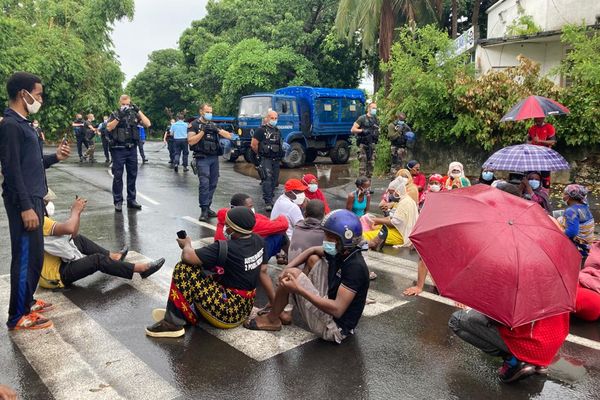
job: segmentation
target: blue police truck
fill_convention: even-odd
[[[353,89],[338,89],[295,86],[278,89],[273,93],[259,93],[242,97],[239,108],[238,121],[240,141],[235,144],[237,155],[243,155],[247,162],[253,160],[249,144],[254,132],[262,123],[262,119],[270,109],[275,110],[278,114],[278,125],[284,139],[292,147],[284,161],[285,165],[290,168],[300,167],[306,163],[314,161],[318,155],[328,155],[334,164],[342,164],[348,161],[350,154],[351,126],[364,111],[365,97],[361,90]]]

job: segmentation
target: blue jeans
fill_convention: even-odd
[[[189,148],[187,139],[174,139],[173,142],[173,165],[177,167],[180,163],[180,158],[183,153],[182,161],[182,165],[187,168],[188,164]]]
[[[127,172],[127,202],[130,203],[136,200],[136,182],[138,167],[137,150],[137,146],[133,146],[128,148],[112,148],[111,151],[113,163],[112,165],[113,181],[112,191],[113,193],[113,199],[115,204],[121,204],[123,201],[123,178],[124,168]]]
[[[268,236],[264,238],[264,248],[267,255],[267,261],[272,257],[277,255],[281,251],[282,247],[286,244],[287,239],[287,235],[284,233],[280,234],[276,234]]]
[[[207,156],[200,158],[195,158],[194,161],[196,163],[199,182],[199,203],[200,207],[210,207],[218,183],[219,173],[219,157],[215,155],[216,156]]]

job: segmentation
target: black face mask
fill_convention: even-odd
[[[401,198],[400,197],[395,195],[395,194],[391,195],[389,197],[390,202],[395,202],[393,203],[399,202]]]

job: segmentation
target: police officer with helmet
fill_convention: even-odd
[[[147,128],[151,126],[150,120],[142,113],[138,107],[131,103],[131,98],[127,95],[120,96],[120,108],[111,115],[107,124],[107,134],[113,162],[112,166],[113,180],[113,186],[112,188],[115,211],[120,213],[122,210],[123,196],[122,192],[123,188],[123,173],[125,168],[127,172],[127,207],[132,209],[141,210],[142,206],[136,201],[136,182],[138,165],[137,154],[137,147],[140,139],[138,128],[138,123]]]
[[[268,113],[263,124],[255,133],[251,141],[251,148],[258,157],[259,169],[259,174],[261,175],[263,196],[265,204],[266,211],[271,211],[273,207],[273,200],[275,188],[277,187],[279,178],[280,164],[285,154],[281,132],[277,127],[278,116],[277,112],[271,110]]]
[[[198,176],[199,182],[199,203],[201,210],[200,221],[206,222],[218,215],[210,207],[212,203],[213,196],[218,183],[219,173],[219,156],[223,154],[223,150],[220,143],[220,137],[228,139],[232,139],[232,134],[225,130],[221,129],[212,122],[212,106],[208,104],[203,104],[199,109],[200,117],[189,124],[188,131],[188,143],[193,154],[192,168]]]
[[[375,148],[379,137],[379,121],[377,117],[377,106],[374,102],[369,104],[366,114],[359,117],[352,127],[351,132],[357,136],[357,144],[359,148],[358,158],[359,160],[359,175],[372,178],[376,156]]]

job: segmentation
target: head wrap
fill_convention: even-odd
[[[587,188],[581,185],[577,184],[570,184],[564,189],[564,193],[568,195],[572,199],[580,201],[586,204],[587,204],[587,196],[588,192]]]
[[[443,185],[444,181],[444,178],[439,174],[432,174],[429,178],[429,182],[436,182],[442,185]]]
[[[395,178],[388,186],[388,190],[392,190],[396,191],[401,187],[406,187],[406,183],[407,183],[406,179],[405,179],[401,177],[397,177],[399,178]]]
[[[305,174],[302,178],[302,182],[307,185],[310,184],[311,181],[314,180],[318,182],[317,177],[312,174]]]
[[[410,160],[407,164],[407,168],[410,169],[414,168],[417,164],[419,164],[420,163],[416,160]]]
[[[456,161],[449,164],[448,175],[449,176],[451,176],[453,170],[459,170],[461,173],[461,177],[464,177],[464,167],[462,163]]]
[[[245,207],[235,207],[227,211],[226,216],[225,223],[235,231],[242,234],[251,234],[256,222],[254,213],[249,209]]]
[[[406,185],[412,184],[413,182],[413,178],[411,172],[406,169],[401,169],[397,171],[396,176],[397,177],[401,177],[408,181],[407,182]]]

